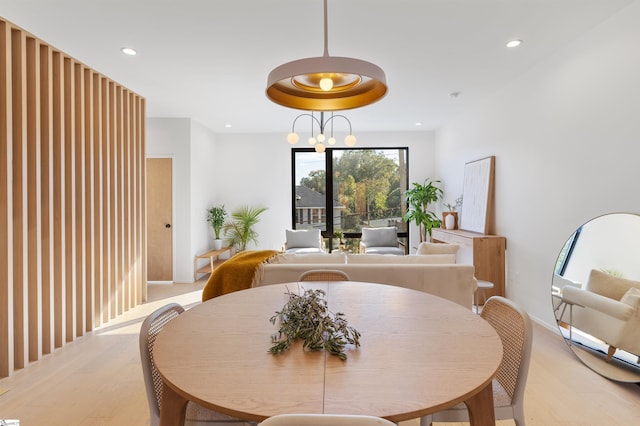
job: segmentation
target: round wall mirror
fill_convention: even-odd
[[[561,334],[574,353],[583,363],[596,372],[610,379],[625,382],[640,382],[640,215],[625,213],[612,213],[595,218],[579,227],[568,239],[561,250],[554,268],[552,284],[552,300],[555,317]]]

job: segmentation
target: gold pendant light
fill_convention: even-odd
[[[377,101],[386,95],[387,89],[385,73],[381,68],[374,64],[363,60],[346,57],[333,57],[328,54],[327,0],[324,0],[324,56],[301,59],[286,63],[275,68],[269,73],[266,95],[272,101],[280,105],[297,109],[313,111],[335,111],[356,108],[368,105]]]

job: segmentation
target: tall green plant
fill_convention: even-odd
[[[268,209],[265,207],[256,207],[242,206],[231,213],[232,220],[226,223],[223,227],[225,234],[227,243],[231,246],[235,246],[238,251],[242,251],[246,250],[246,246],[250,242],[258,243],[258,233],[252,228],[260,221],[259,216]]]
[[[214,231],[215,236],[216,240],[220,238],[220,232],[224,224],[225,218],[227,214],[225,210],[224,205],[214,206],[207,210],[207,220],[210,224]]]
[[[441,221],[435,213],[429,210],[429,204],[434,203],[442,197],[443,193],[442,189],[435,185],[441,182],[439,180],[433,181],[426,179],[423,184],[414,182],[412,188],[407,190],[405,194],[405,198],[409,206],[409,208],[403,219],[407,222],[414,222],[419,228],[420,242],[427,241],[427,235],[431,236],[431,229],[441,226]]]

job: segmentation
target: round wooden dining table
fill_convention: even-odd
[[[502,360],[502,344],[495,330],[479,316],[457,304],[430,294],[388,285],[357,282],[296,282],[259,287],[235,292],[211,299],[188,310],[166,325],[157,337],[153,353],[157,368],[164,382],[160,425],[183,425],[187,401],[193,401],[205,407],[246,420],[260,421],[277,414],[294,413],[367,414],[397,422],[420,417],[464,402],[469,409],[472,425],[495,425],[491,382]],[[274,355],[268,352],[278,327],[269,320],[288,300],[287,291],[303,293],[304,289],[322,289],[330,311],[343,313],[351,326],[361,332],[360,347],[346,346],[346,361],[325,352],[306,352],[298,343],[282,354]]]

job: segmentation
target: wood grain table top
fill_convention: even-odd
[[[467,400],[490,385],[502,358],[502,345],[494,329],[479,316],[452,302],[426,293],[387,285],[355,282],[305,282],[265,286],[236,292],[215,298],[196,306],[169,323],[158,336],[154,350],[154,359],[171,397],[191,400],[211,409],[249,420],[260,421],[275,414],[290,413],[329,413],[374,415],[396,422],[426,415]],[[270,355],[271,337],[278,329],[268,319],[288,301],[287,290],[299,291],[299,287],[325,290],[329,311],[344,313],[350,324],[362,334],[360,347],[347,347],[348,359],[344,361],[325,352],[305,352],[299,343],[281,355]]]

